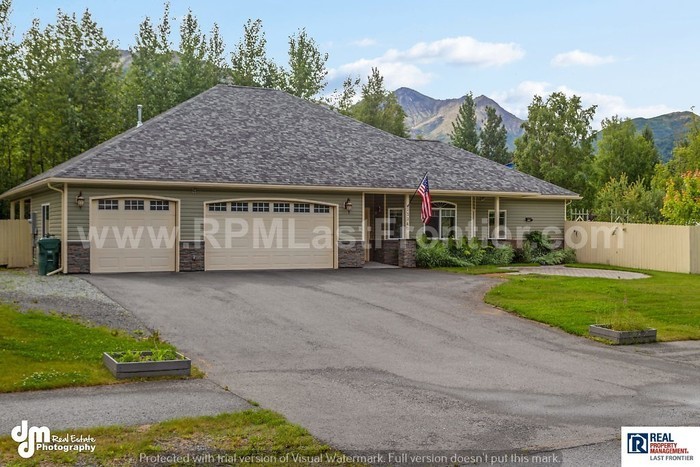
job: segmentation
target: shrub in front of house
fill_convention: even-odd
[[[447,241],[429,239],[424,234],[419,240],[416,255],[416,262],[419,267],[429,268],[446,267],[468,267],[487,264],[500,265],[509,265],[514,256],[514,250],[508,245],[500,247],[484,246],[478,238],[469,239],[465,237],[459,240],[450,237]]]
[[[447,245],[441,241],[426,241],[418,242],[418,247],[416,253],[416,263],[418,267],[427,268],[450,267],[468,267],[474,265],[451,251]]]
[[[486,247],[482,262],[481,264],[490,265],[507,265],[511,263],[514,257],[514,252],[513,248],[509,245],[503,245],[505,246],[498,247],[490,246]]]
[[[533,231],[526,234],[522,247],[515,252],[515,262],[524,263],[537,263],[543,265],[555,265],[576,262],[576,255],[574,250],[570,248],[555,250],[548,236],[542,232],[538,231]]]

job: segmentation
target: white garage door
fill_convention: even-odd
[[[205,270],[293,269],[334,268],[335,249],[334,244],[334,207],[311,203],[287,201],[253,201],[221,202],[205,204],[205,223],[203,227],[205,239]]]
[[[90,221],[90,237],[91,273],[139,272],[175,271],[175,248],[177,240],[176,221],[176,202],[141,198],[115,199],[97,199],[91,202]]]

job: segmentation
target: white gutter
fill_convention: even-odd
[[[68,186],[65,182],[63,190],[53,187],[50,182],[46,185],[50,189],[58,192],[62,194],[61,202],[62,206],[61,221],[61,261],[62,265],[61,268],[55,270],[47,274],[48,277],[59,272],[66,274],[67,272],[67,203]],[[42,224],[44,221],[42,218]]]

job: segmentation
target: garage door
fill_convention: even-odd
[[[335,263],[334,220],[334,207],[311,203],[287,201],[252,201],[221,202],[205,204],[205,222],[204,226],[205,248],[205,269],[210,270],[291,269],[333,268]]]
[[[92,201],[90,215],[90,238],[91,272],[96,273],[175,271],[177,233],[176,228],[176,202],[143,198],[128,198],[126,199],[101,199]]]

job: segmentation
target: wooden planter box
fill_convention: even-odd
[[[150,362],[131,362],[123,363],[115,361],[106,351],[103,355],[103,363],[115,377],[119,379],[164,376],[189,376],[191,371],[191,360],[178,353],[182,359]],[[147,356],[153,353],[149,351],[142,351],[141,356]]]
[[[657,333],[656,329],[650,329],[630,331],[619,331],[611,329],[610,325],[598,324],[589,326],[589,335],[605,339],[617,344],[635,344],[656,342]]]

